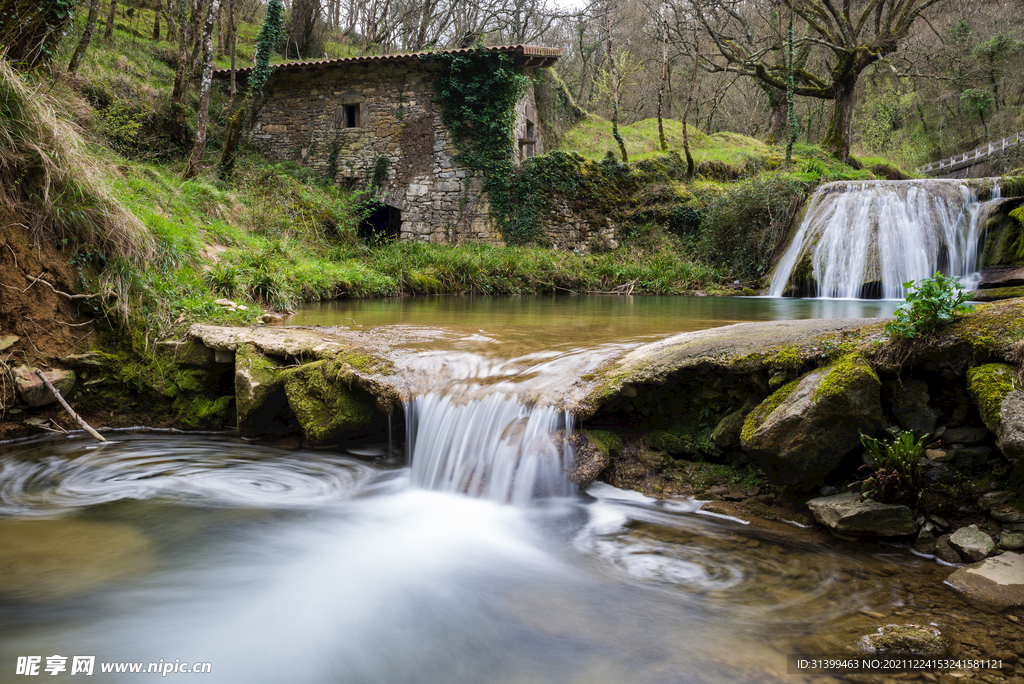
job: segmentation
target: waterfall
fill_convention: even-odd
[[[823,185],[814,193],[792,242],[776,267],[769,290],[769,296],[797,295],[830,298],[869,298],[902,299],[906,293],[902,283],[928,277],[939,271],[968,283],[977,271],[981,256],[979,249],[984,204],[978,201],[975,182],[953,180],[834,182]],[[999,200],[1000,190],[996,181],[989,201]]]
[[[572,427],[571,415],[550,406],[529,406],[516,395],[499,392],[468,398],[460,391],[430,392],[406,403],[407,449],[411,463],[413,484],[427,489],[464,493],[505,503],[524,504],[539,496],[569,496],[574,490],[565,473],[565,466],[573,460],[568,438]]]

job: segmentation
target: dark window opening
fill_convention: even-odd
[[[365,219],[361,223],[359,227],[359,238],[372,242],[386,240],[399,239],[401,231],[401,210],[387,205],[382,205],[377,208]]]
[[[360,128],[359,105],[357,104],[353,104],[351,105],[343,105],[343,128]]]
[[[525,135],[520,140],[521,158],[527,158],[535,156],[536,152],[536,139],[535,125],[532,120],[527,119],[525,126]]]

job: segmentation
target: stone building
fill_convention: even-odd
[[[436,64],[424,58],[425,52],[295,62],[277,65],[267,83],[251,139],[262,153],[272,160],[295,160],[351,187],[379,186],[383,206],[369,219],[376,231],[400,238],[439,242],[474,241],[500,242],[500,236],[491,228],[480,179],[453,160],[458,150],[441,118],[440,106],[434,103]],[[536,97],[532,84],[516,110],[515,161],[544,152],[545,146],[537,116]],[[517,45],[485,48],[514,56],[516,66],[529,77],[536,69],[553,66],[561,53],[558,48]],[[251,72],[251,67],[235,72],[242,84]],[[229,70],[216,70],[214,78],[229,79]],[[454,54],[474,54],[476,49],[447,51]]]

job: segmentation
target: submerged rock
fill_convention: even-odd
[[[0,563],[0,596],[25,600],[52,600],[86,591],[101,583],[149,570],[153,563],[151,543],[135,527],[122,523],[59,519],[36,520],[9,519],[0,521],[0,548],[4,549]]]
[[[770,473],[773,480],[781,484],[807,487],[818,484],[839,464],[844,456],[860,445],[860,434],[874,435],[884,425],[878,377],[863,358],[849,355],[829,366],[811,372],[778,390],[747,416],[741,436],[743,450]]]
[[[943,655],[947,650],[946,645],[941,638],[941,633],[936,629],[916,624],[908,624],[902,625],[890,624],[879,628],[877,633],[862,637],[860,641],[861,648],[866,652],[872,654],[892,654],[930,656]]]
[[[946,584],[971,598],[999,609],[1004,609],[1024,607],[1024,555],[1011,552],[1006,552],[998,556],[965,566],[957,570],[947,578]]]
[[[35,372],[35,368],[23,365],[13,370],[15,385],[23,402],[30,407],[39,407],[49,405],[57,402],[57,398]],[[66,398],[73,388],[76,381],[76,375],[74,371],[68,370],[54,370],[44,372],[44,377]]]
[[[992,537],[982,531],[975,525],[957,529],[949,538],[949,544],[960,553],[965,560],[972,561],[978,561],[983,559],[993,550],[995,545]]]
[[[806,503],[818,522],[832,530],[841,534],[863,537],[875,536],[882,537],[899,537],[917,533],[918,527],[914,513],[906,506],[881,503],[870,499],[863,499],[854,493],[846,492],[840,494],[812,499]]]

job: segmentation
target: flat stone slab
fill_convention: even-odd
[[[1006,552],[1000,555],[958,569],[945,580],[946,584],[973,599],[1003,610],[1024,607],[1024,555],[1011,552]]]
[[[819,523],[841,534],[863,537],[871,536],[890,537],[906,536],[918,532],[918,526],[913,513],[907,506],[881,503],[870,499],[861,499],[859,495],[847,492],[836,495],[812,499],[806,503]]]

